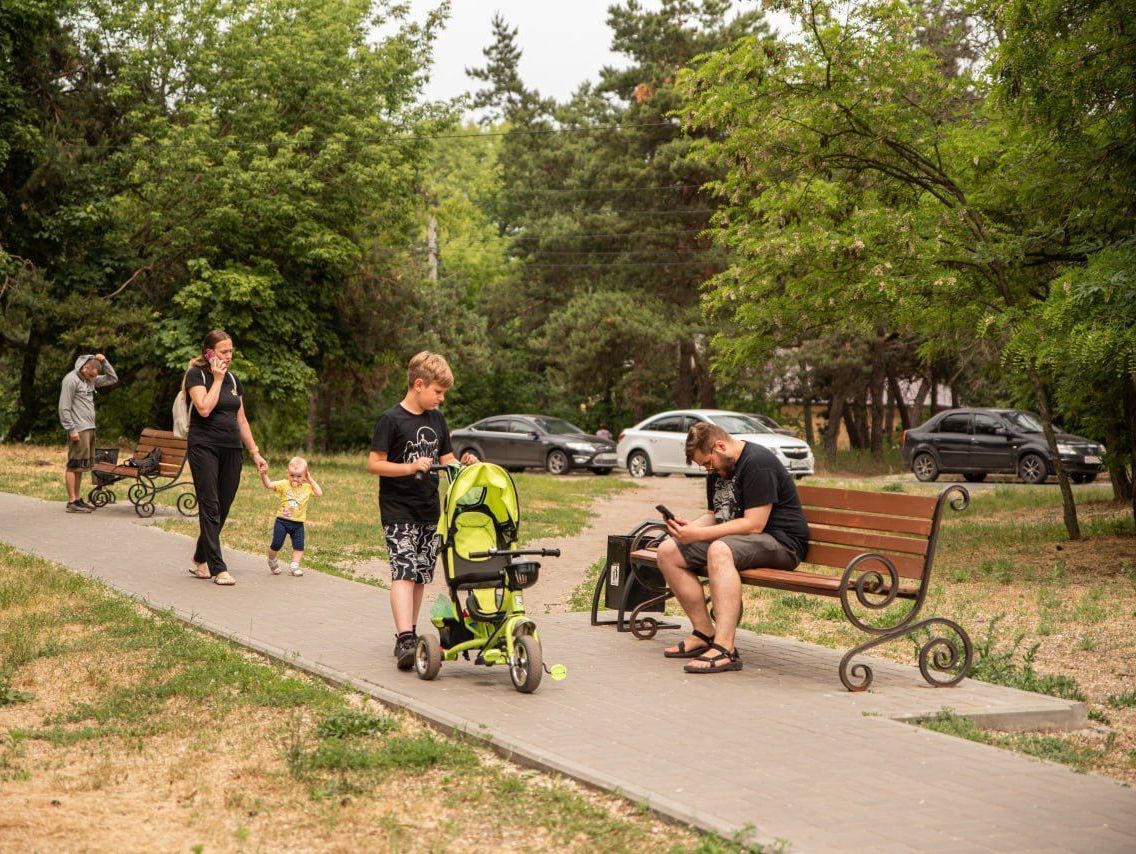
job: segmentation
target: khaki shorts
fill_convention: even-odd
[[[718,540],[728,545],[734,558],[735,567],[739,570],[748,569],[770,569],[793,570],[799,565],[799,560],[793,551],[789,549],[770,534],[761,533],[757,534],[726,536]],[[706,567],[708,551],[712,541],[701,541],[678,546],[688,569],[698,572]]]
[[[78,432],[78,441],[74,442],[70,441],[70,434],[68,438],[67,471],[88,471],[93,468],[95,452],[95,430],[91,429]]]

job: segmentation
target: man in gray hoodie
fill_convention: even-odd
[[[73,370],[62,379],[58,410],[60,422],[69,435],[68,454],[65,478],[68,496],[67,512],[92,512],[94,508],[84,502],[80,496],[82,473],[91,470],[94,463],[95,431],[96,423],[94,397],[97,389],[113,386],[118,380],[116,372],[103,354],[78,356]]]

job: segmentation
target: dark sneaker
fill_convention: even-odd
[[[81,497],[75,503],[86,512],[93,512],[98,509],[94,506],[85,502]]]
[[[80,499],[74,502],[68,502],[66,506],[66,512],[73,513],[89,513],[93,512],[92,509],[82,503]]]
[[[417,642],[417,638],[412,637],[397,641],[393,653],[396,658],[397,667],[401,670],[409,670],[414,666],[415,650]]]

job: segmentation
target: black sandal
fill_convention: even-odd
[[[694,658],[701,655],[713,646],[714,636],[709,636],[697,630],[692,630],[692,635],[706,642],[707,646],[701,646],[694,649],[686,649],[684,641],[679,643],[677,650],[673,651],[664,650],[664,655],[666,658],[679,659]]]
[[[684,666],[684,671],[688,673],[700,674],[742,670],[743,665],[740,659],[740,655],[736,648],[731,652],[716,643],[711,643],[708,649],[698,656],[696,660],[704,662],[710,666],[698,667],[692,663]],[[711,651],[714,655],[708,655]]]

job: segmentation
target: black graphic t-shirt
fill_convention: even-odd
[[[762,446],[747,442],[739,458],[732,478],[723,479],[714,474],[707,476],[707,508],[714,512],[716,522],[720,523],[744,516],[745,510],[766,505],[773,505],[764,530],[796,554],[799,559],[805,558],[809,533],[807,521],[792,477],[772,452]]]
[[[242,402],[243,386],[234,374],[228,372],[223,379],[223,386],[216,406],[208,417],[201,416],[193,405],[189,404],[190,418],[187,439],[188,445],[206,445],[222,448],[241,448],[242,444],[237,417]],[[214,383],[214,377],[210,369],[193,367],[188,370],[185,378],[186,396],[189,397],[189,389],[195,386],[204,386],[208,394]]]
[[[370,451],[385,452],[389,461],[397,463],[412,462],[422,457],[430,457],[436,465],[442,456],[452,453],[449,431],[444,417],[436,410],[428,410],[419,415],[409,412],[400,404],[396,404],[380,416],[374,428]],[[439,517],[438,486],[438,475],[431,473],[419,479],[412,475],[400,477],[380,476],[379,497],[382,523],[409,522],[434,525]]]

